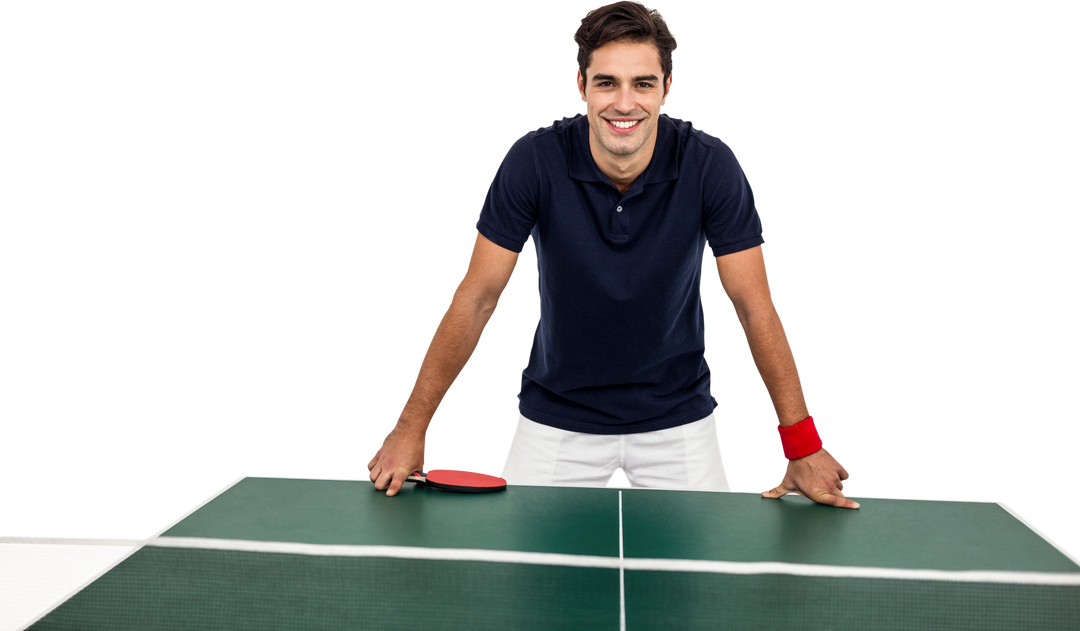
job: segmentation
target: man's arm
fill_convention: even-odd
[[[510,285],[522,256],[493,243],[477,231],[474,235],[468,263],[431,335],[421,357],[413,382],[397,415],[397,423],[427,432],[447,397],[471,362]]]
[[[753,358],[774,405],[781,426],[791,426],[809,416],[796,367],[783,327],[771,299],[761,247],[752,248],[716,258],[721,282],[734,307],[745,332]],[[847,472],[826,450],[822,449],[815,453],[789,463],[785,477],[779,486],[763,493],[764,497],[777,498],[788,493],[799,493],[819,503],[857,509],[859,504],[844,498],[842,481],[848,477]]]
[[[810,415],[810,408],[792,342],[772,293],[772,285],[764,246],[759,245],[751,249],[715,257],[713,261],[717,281],[742,331],[751,362],[772,407],[772,412],[781,428],[791,426]]]
[[[447,397],[471,362],[509,287],[522,257],[488,240],[480,232],[476,232],[467,265],[429,339],[410,387],[392,425],[364,466],[368,477],[379,491],[387,490],[387,495],[396,495],[410,473],[427,467],[427,438],[431,425]]]

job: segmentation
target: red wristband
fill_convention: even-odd
[[[786,427],[778,427],[784,451],[785,457],[790,460],[800,459],[819,451],[822,447],[822,443],[817,433],[812,416],[807,418],[793,425]]]

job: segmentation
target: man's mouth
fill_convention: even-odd
[[[634,130],[641,121],[641,119],[635,120],[616,120],[604,119],[613,130],[619,133],[628,133]]]

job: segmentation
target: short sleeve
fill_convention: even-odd
[[[531,137],[526,135],[514,144],[504,159],[490,187],[477,224],[477,230],[485,237],[497,245],[515,252],[521,251],[537,219],[539,188],[538,166]]]
[[[748,249],[763,243],[761,222],[755,207],[752,190],[733,153],[724,143],[719,142],[715,148],[705,171],[703,186],[704,198],[703,223],[708,242],[716,257]]]

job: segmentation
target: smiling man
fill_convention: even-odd
[[[397,423],[368,467],[376,488],[395,495],[409,473],[422,467],[426,430],[441,399],[471,355],[528,238],[533,237],[539,268],[541,312],[528,365],[522,375],[518,425],[503,474],[509,483],[602,486],[619,467],[634,486],[728,491],[716,433],[709,370],[704,358],[704,326],[699,287],[704,247],[711,247],[721,281],[741,321],[756,364],[773,402],[788,468],[781,484],[762,495],[770,498],[797,492],[826,505],[859,508],[841,493],[847,473],[822,447],[804,401],[796,366],[770,296],[761,249],[761,225],[748,182],[729,147],[688,123],[659,113],[672,85],[671,54],[677,45],[659,14],[633,2],[619,2],[588,13],[574,37],[579,46],[577,83],[588,112],[524,135],[510,150],[493,181],[477,225],[478,233],[469,269],[433,339],[411,395]]]
[[[632,183],[649,165],[656,145],[660,106],[664,103],[670,80],[670,74],[657,75],[659,61],[655,45],[630,41],[616,41],[605,44],[593,51],[588,68],[578,72],[578,86],[587,105],[590,152],[601,171],[624,193]],[[593,70],[586,81],[585,74]],[[621,76],[609,74],[618,71]]]

